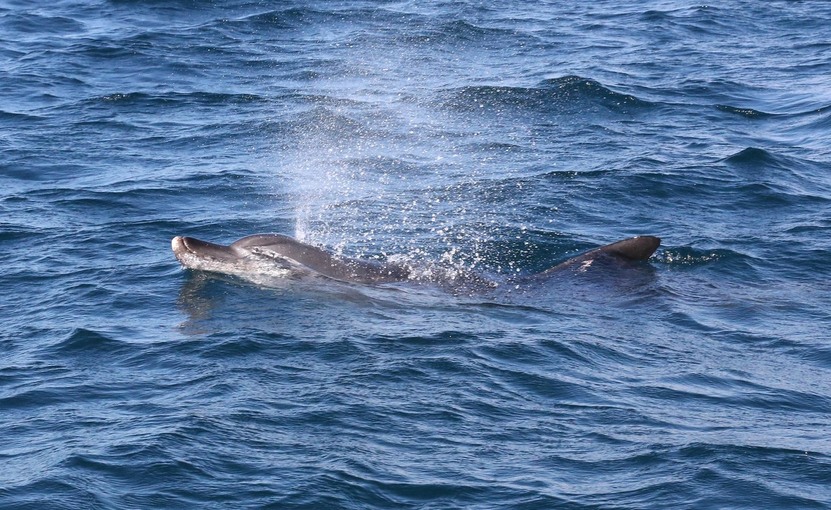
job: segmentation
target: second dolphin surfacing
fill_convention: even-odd
[[[446,277],[441,271],[431,271],[429,277],[424,277],[425,273],[410,265],[394,262],[379,262],[339,256],[322,248],[301,242],[291,237],[278,234],[255,234],[240,239],[229,245],[216,244],[190,237],[177,236],[172,239],[172,248],[175,256],[185,268],[243,276],[258,274],[277,276],[318,275],[341,281],[365,284],[378,284],[411,281],[432,281],[444,285]],[[613,243],[582,253],[541,272],[512,279],[509,283],[522,284],[548,279],[559,272],[570,269],[587,269],[595,260],[607,258],[629,261],[646,261],[656,250],[662,241],[656,236],[638,236]],[[480,275],[453,273],[452,278],[457,281],[493,287],[497,284]]]

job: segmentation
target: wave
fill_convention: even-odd
[[[123,93],[113,93],[95,97],[85,100],[86,103],[96,103],[115,104],[120,106],[127,105],[134,105],[160,107],[168,107],[172,104],[194,105],[201,106],[217,106],[264,103],[268,100],[261,95],[244,93],[221,93],[200,91],[186,92],[169,91],[164,93],[129,92]]]
[[[465,51],[467,45],[475,43],[498,48],[501,40],[510,40],[512,44],[519,44],[523,42],[530,45],[537,39],[525,33],[519,33],[507,28],[483,26],[466,20],[454,20],[440,23],[414,34],[403,34],[403,42],[409,43],[426,44],[432,45],[439,44],[446,45],[457,51]]]
[[[291,8],[271,10],[250,14],[229,20],[225,19],[220,22],[224,24],[234,25],[252,29],[289,29],[318,23],[329,24],[338,24],[345,20],[335,9],[321,10],[310,7],[289,7]]]
[[[630,392],[641,394],[645,397],[685,403],[694,407],[697,400],[707,404],[737,408],[757,408],[762,411],[773,409],[786,412],[816,412],[826,409],[831,409],[831,399],[813,392],[780,387],[769,386],[732,376],[717,376],[709,374],[690,373],[668,378],[658,385],[631,389]]]
[[[761,166],[770,167],[774,167],[781,170],[787,170],[790,165],[782,158],[775,155],[767,150],[755,147],[748,147],[736,153],[725,158],[723,161],[732,165],[756,167]]]
[[[823,115],[831,112],[831,105],[818,106],[805,109],[799,109],[789,112],[767,112],[748,107],[735,106],[724,104],[716,104],[715,108],[721,111],[737,115],[745,118],[752,119],[785,118],[795,118],[809,116]]]
[[[38,14],[31,11],[23,13],[15,12],[5,15],[1,18],[3,30],[10,32],[18,32],[27,35],[30,39],[32,36],[53,37],[62,34],[76,34],[85,31],[85,25],[81,22],[72,18],[61,16],[53,16]]]
[[[74,329],[59,342],[49,347],[47,358],[63,359],[68,356],[82,355],[86,355],[96,358],[100,355],[111,355],[123,351],[126,344],[113,336],[109,336],[101,332],[80,327]]]
[[[745,204],[757,204],[761,207],[773,205],[794,206],[804,206],[808,203],[822,205],[831,201],[831,185],[824,179],[825,171],[823,164],[799,158],[792,155],[784,155],[756,147],[748,147],[721,160],[735,173],[733,187],[738,198]]]
[[[561,78],[545,80],[535,87],[491,86],[469,86],[447,92],[443,103],[446,108],[461,110],[479,111],[483,109],[501,111],[517,108],[523,110],[532,110],[547,113],[571,113],[599,109],[621,114],[627,114],[651,107],[654,104],[638,98],[632,95],[616,92],[594,80],[577,76],[566,76]]]
[[[772,105],[773,112],[764,111],[746,106],[736,106],[728,104],[716,104],[715,108],[720,111],[727,113],[736,115],[751,120],[762,120],[776,118],[784,119],[795,118],[810,117],[827,114],[831,109],[831,105],[826,105],[818,106],[814,105],[808,106],[810,100],[801,98],[796,99],[785,100],[778,104]]]
[[[26,123],[45,120],[47,118],[41,115],[37,115],[30,113],[22,113],[12,112],[0,110],[0,120],[10,122],[20,122],[21,124]]]
[[[775,114],[764,112],[750,108],[744,107],[736,107],[728,105],[722,105],[720,104],[715,107],[721,111],[733,114],[750,119],[764,119],[774,117]]]

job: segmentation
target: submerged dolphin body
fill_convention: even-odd
[[[300,242],[288,236],[276,234],[258,234],[245,237],[229,245],[220,245],[188,237],[179,236],[172,238],[173,253],[185,268],[245,276],[258,274],[276,276],[321,275],[335,280],[367,284],[377,284],[410,281],[433,281],[445,284],[448,279],[458,284],[494,286],[498,285],[478,275],[453,273],[449,275],[439,271],[423,271],[408,265],[392,262],[377,262],[339,256],[321,248]],[[660,245],[660,238],[652,236],[640,236],[619,241],[578,255],[539,273],[512,279],[511,283],[521,284],[544,280],[554,274],[568,269],[585,270],[596,260],[606,258],[625,261],[643,261],[648,259]]]

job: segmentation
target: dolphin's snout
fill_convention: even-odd
[[[171,246],[174,253],[179,253],[187,249],[184,242],[184,238],[181,236],[175,236],[171,241]]]
[[[202,258],[231,261],[240,258],[235,250],[229,247],[200,240],[195,238],[183,236],[177,236],[172,239],[171,244],[174,253],[181,261],[181,257],[185,255],[190,255]]]

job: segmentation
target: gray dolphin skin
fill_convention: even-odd
[[[323,249],[281,234],[255,234],[241,239],[229,245],[216,244],[189,237],[177,236],[172,239],[172,248],[175,256],[185,268],[238,275],[262,274],[275,276],[320,275],[339,281],[367,284],[377,284],[421,280],[423,273],[408,265],[391,262],[377,262],[339,256]],[[662,241],[656,236],[639,236],[620,241],[591,250],[569,259],[539,273],[521,277],[511,281],[526,283],[542,280],[567,269],[586,270],[596,259],[609,258],[624,261],[646,261],[657,249]],[[496,286],[482,277],[474,275],[465,275],[462,280]],[[431,272],[433,280],[442,280],[442,271]]]
[[[293,274],[309,273],[322,275],[340,281],[371,284],[405,281],[410,278],[410,270],[402,265],[374,262],[338,256],[323,249],[296,240],[288,236],[277,234],[255,234],[241,239],[227,246],[212,243],[189,237],[176,236],[172,241],[173,252],[183,266],[192,269],[240,275],[255,273],[287,276]]]

